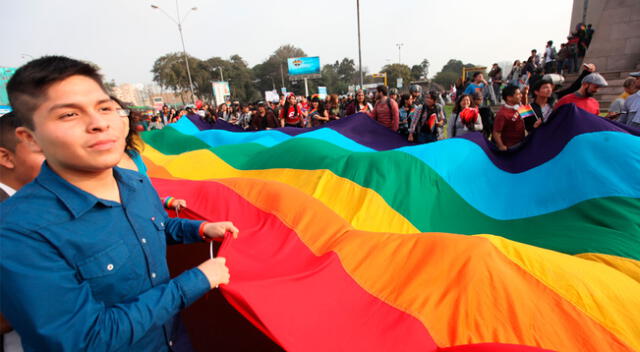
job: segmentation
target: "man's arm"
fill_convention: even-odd
[[[2,227],[3,248],[12,248],[1,252],[3,259],[0,263],[0,270],[3,280],[0,291],[3,298],[0,302],[0,308],[21,336],[24,343],[36,350],[40,349],[66,351],[99,351],[122,350],[136,342],[152,328],[158,328],[182,309],[191,304],[211,289],[211,284],[201,270],[196,268],[188,270],[165,284],[157,286],[126,302],[108,306],[94,298],[89,284],[79,278],[77,270],[44,238],[38,234],[15,228]]]
[[[497,115],[495,121],[492,136],[493,134],[493,139],[497,146],[500,150],[507,150],[507,148],[504,144],[502,140],[502,131],[504,127],[504,119],[501,115]]]

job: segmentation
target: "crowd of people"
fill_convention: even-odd
[[[398,90],[381,85],[376,88],[375,94],[368,94],[360,89],[355,95],[338,96],[333,94],[322,100],[318,95],[308,97],[291,94],[281,95],[279,102],[258,102],[254,104],[241,104],[236,101],[218,105],[197,104],[192,108],[187,108],[179,112],[166,106],[153,118],[151,123],[138,129],[160,129],[164,124],[174,122],[185,116],[190,115],[212,125],[222,120],[249,131],[257,131],[283,127],[307,128],[314,127],[358,113],[362,113],[414,143],[426,143],[452,137],[458,137],[470,132],[481,132],[500,149],[504,150],[520,143],[525,136],[546,122],[555,108],[570,103],[596,115],[600,114],[599,102],[593,97],[600,88],[609,85],[603,76],[596,72],[594,64],[584,64],[582,72],[573,83],[562,89],[563,80],[556,73],[529,77],[526,84],[500,83],[498,87],[485,81],[482,72],[473,73],[471,80],[457,92],[450,94],[435,90],[423,92],[422,86],[412,85],[407,93],[399,94]],[[626,112],[636,111],[625,102],[639,90],[636,72],[625,82],[623,94],[614,102],[606,117],[625,123],[635,124]],[[487,87],[495,90],[493,99],[487,99],[485,92]],[[451,114],[447,114],[444,101],[453,101]],[[499,102],[504,102],[499,109],[495,105]],[[524,111],[527,116],[519,116]]]

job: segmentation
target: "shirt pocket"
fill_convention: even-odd
[[[131,266],[130,260],[131,254],[129,250],[125,245],[123,241],[118,242],[94,255],[78,263],[78,268],[81,278],[85,280],[89,285],[96,299],[108,302],[113,300],[115,302],[136,293],[132,291],[139,286],[135,270]]]

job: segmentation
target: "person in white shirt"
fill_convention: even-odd
[[[26,144],[18,139],[15,134],[15,129],[20,126],[19,121],[11,111],[10,113],[0,116],[0,203],[11,196],[18,190],[31,181],[37,176],[40,171],[41,166],[45,159],[42,153],[32,151]],[[1,346],[5,352],[23,352],[20,336],[14,331],[9,323],[0,315],[0,339]]]

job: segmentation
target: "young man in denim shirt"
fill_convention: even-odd
[[[0,205],[0,240],[1,312],[22,337],[23,347],[28,351],[158,351],[173,350],[176,343],[176,314],[218,285],[228,283],[229,275],[224,258],[211,259],[171,280],[166,260],[166,244],[195,242],[223,236],[229,231],[236,237],[238,231],[230,222],[214,223],[168,218],[150,181],[141,174],[115,167],[123,155],[128,127],[127,116],[105,91],[100,76],[91,65],[64,57],[42,57],[18,69],[7,86],[10,101],[23,126],[16,130],[17,136],[33,150],[43,152],[46,160],[38,177]]]

